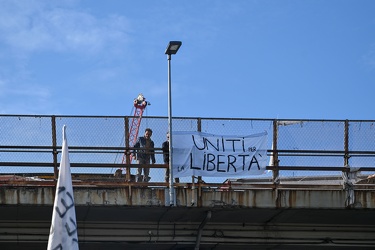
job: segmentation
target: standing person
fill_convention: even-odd
[[[154,146],[154,142],[151,139],[152,134],[152,130],[150,128],[146,128],[144,136],[138,138],[134,146],[134,150],[132,154],[133,158],[134,159],[138,160],[138,164],[144,165],[149,164],[151,159],[152,164],[155,164]],[[139,182],[143,181],[144,182],[148,182],[150,178],[149,177],[149,173],[150,169],[148,168],[142,168],[142,166],[138,168],[137,173],[137,177],[136,181]],[[141,179],[142,173],[142,169],[143,169],[144,176],[143,174],[143,180]]]
[[[169,132],[167,132],[167,140],[162,143],[163,158],[164,164],[168,164],[168,167],[166,169],[165,176],[165,180],[168,184],[169,182]],[[179,183],[179,178],[175,178],[175,183]]]

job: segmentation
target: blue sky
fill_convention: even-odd
[[[127,1],[123,0],[95,1],[87,0],[38,0],[0,0],[0,114],[79,115],[107,115],[122,116],[131,114],[133,99],[141,92],[151,103],[146,112],[147,116],[168,116],[167,72],[168,62],[164,52],[169,40],[179,40],[183,43],[178,53],[172,56],[172,93],[173,115],[185,117],[310,119],[349,119],[374,120],[375,66],[375,1],[369,0],[193,0],[186,1],[154,0]]]

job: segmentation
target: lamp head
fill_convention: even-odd
[[[165,54],[169,55],[176,54],[180,47],[181,47],[182,43],[181,41],[170,41],[166,49]]]

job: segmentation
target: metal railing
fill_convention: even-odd
[[[375,121],[361,120],[352,121],[346,120],[312,120],[216,118],[197,118],[173,117],[174,131],[198,131],[216,134],[245,135],[267,131],[268,135],[268,155],[271,161],[267,167],[268,173],[259,177],[249,177],[277,184],[284,180],[295,178],[320,177],[324,176],[339,177],[344,173],[359,171],[363,173],[364,178],[373,174],[375,170]],[[61,151],[62,139],[59,132],[63,125],[67,125],[67,133],[72,172],[76,176],[88,175],[99,180],[106,178],[113,181],[119,180],[113,177],[117,169],[124,169],[126,173],[120,179],[128,183],[132,181],[132,172],[139,166],[127,160],[125,164],[120,161],[125,153],[132,149],[127,146],[128,126],[131,116],[43,116],[21,115],[0,115],[0,175],[10,175],[31,176],[35,174],[51,175],[56,179],[59,163],[59,155]],[[164,173],[167,166],[163,164],[161,146],[168,128],[167,117],[154,117],[149,116],[143,117],[140,129],[140,136],[147,127],[152,128],[157,160],[157,165],[150,165],[152,178],[151,182],[160,185],[167,185],[164,181]],[[183,183],[203,182],[201,177],[191,177],[180,180]],[[226,179],[209,179],[204,179],[204,183],[225,183]]]

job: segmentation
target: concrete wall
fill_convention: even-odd
[[[225,190],[205,188],[199,191],[185,188],[176,188],[176,196],[177,206],[190,207],[229,207],[234,206],[252,208],[304,208],[327,209],[353,207],[361,209],[375,208],[375,190],[371,189],[362,189],[354,191],[354,202],[348,205],[349,193],[346,191],[338,188],[324,189],[319,189],[310,187],[310,189],[296,189],[288,188],[270,189]],[[166,202],[169,198],[169,193],[167,188],[131,188],[127,187],[113,188],[87,187],[74,187],[74,196],[76,205],[131,206],[165,206]],[[55,187],[2,187],[0,190],[0,204],[5,205],[52,205],[54,200],[55,191]]]

